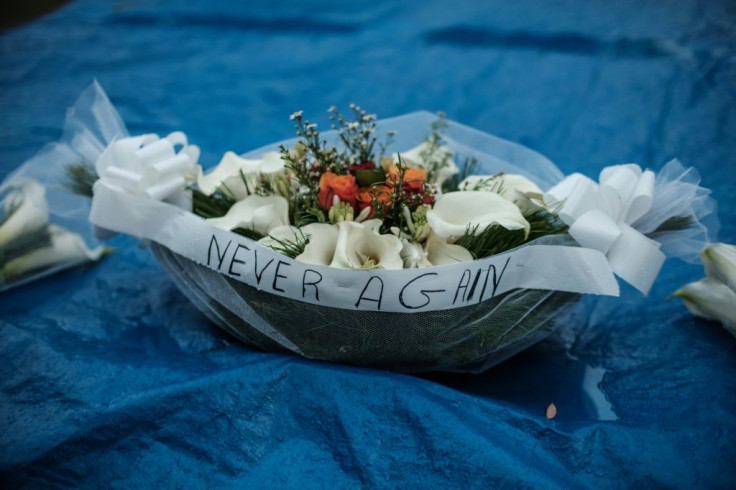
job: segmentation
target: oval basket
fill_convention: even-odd
[[[250,347],[270,352],[295,353],[308,358],[403,372],[451,371],[464,372],[482,372],[546,337],[565,321],[582,295],[572,293],[531,289],[517,289],[473,305],[450,309],[417,313],[401,313],[351,310],[315,305],[275,295],[234,280],[173,252],[157,243],[151,243],[153,254],[178,287],[213,322]]]

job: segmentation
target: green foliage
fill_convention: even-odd
[[[524,230],[510,230],[498,225],[490,226],[479,232],[477,227],[469,228],[465,233],[456,243],[468,249],[474,258],[478,259],[498,254],[520,246],[529,241],[549,235],[566,233],[568,228],[556,215],[542,209],[531,213],[525,216],[530,225],[530,233],[526,237]]]
[[[683,230],[688,228],[692,226],[695,222],[692,216],[674,216],[665,221],[657,227],[654,233],[675,231]]]
[[[257,241],[264,238],[264,235],[252,229],[246,228],[236,228],[231,230],[232,232],[250,239],[254,241]]]
[[[268,245],[274,250],[291,258],[295,258],[303,253],[307,244],[309,243],[309,236],[305,235],[301,230],[296,230],[294,240],[279,239],[269,234],[270,239],[277,243],[278,246]]]
[[[93,194],[93,186],[99,177],[95,169],[91,166],[83,162],[73,163],[65,165],[64,169],[65,175],[65,179],[61,184],[64,189],[70,193],[92,198]]]
[[[211,218],[216,218],[224,216],[235,202],[235,199],[226,193],[220,190],[215,191],[212,195],[207,195],[197,189],[192,189],[192,195],[193,213],[206,219]]]
[[[46,225],[22,234],[3,246],[0,246],[0,265],[5,264],[34,250],[52,245],[52,237],[49,227]]]

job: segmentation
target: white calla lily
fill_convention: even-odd
[[[337,226],[325,223],[311,223],[299,229],[309,240],[302,254],[298,255],[296,260],[306,263],[316,265],[323,265],[327,266],[331,264],[333,260],[338,239],[339,231]]]
[[[705,278],[689,284],[674,293],[673,296],[681,298],[688,309],[695,315],[708,319],[719,321],[736,337],[736,293],[723,283],[715,279]]]
[[[253,193],[258,184],[261,175],[271,178],[284,171],[284,163],[279,153],[275,152],[266,152],[261,159],[245,159],[231,151],[227,151],[214,169],[205,175],[200,166],[197,180],[197,184],[203,193],[210,195],[221,187],[235,199],[240,200]]]
[[[496,193],[507,200],[514,203],[523,211],[535,211],[543,206],[543,192],[536,184],[522,175],[501,173],[497,175],[474,175],[466,177],[459,185],[458,189],[462,191],[483,191]]]
[[[427,240],[425,247],[427,254],[428,261],[433,265],[439,265],[452,264],[460,262],[472,261],[474,256],[465,248],[459,245],[448,243],[447,239],[432,233]]]
[[[5,217],[0,226],[0,246],[4,246],[13,240],[30,231],[35,230],[45,225],[49,218],[49,211],[45,196],[45,187],[35,180],[23,178],[12,184],[11,190],[4,203],[4,209]]]
[[[382,235],[377,233],[377,229],[368,222],[360,223],[349,221],[343,221],[338,224],[338,238],[334,255],[331,266],[346,269],[371,269],[375,268],[390,269],[403,269],[404,262],[401,256],[402,243],[396,236],[388,234]]]
[[[722,243],[708,245],[701,255],[705,268],[706,276],[719,281],[726,285],[736,294],[736,246]]]
[[[275,228],[289,224],[288,211],[288,202],[285,198],[275,195],[267,196],[251,195],[233,205],[224,217],[207,219],[207,221],[215,226],[229,230],[237,228],[244,228],[252,230],[264,235],[268,234]]]
[[[477,234],[481,233],[489,226],[498,225],[510,230],[524,230],[525,234],[529,234],[530,226],[516,205],[504,199],[497,194],[483,191],[458,191],[444,194],[438,197],[434,207],[427,212],[426,218],[434,233],[453,242],[470,230]]]
[[[441,188],[443,182],[455,175],[459,170],[458,166],[452,159],[452,150],[446,146],[440,146],[432,151],[432,147],[425,141],[413,148],[405,152],[400,153],[401,158],[405,161],[408,166],[413,167],[421,168],[428,171],[433,182]],[[398,153],[392,156],[394,163],[398,163]]]
[[[51,245],[32,250],[26,254],[11,260],[2,266],[2,278],[6,279],[16,277],[32,271],[51,267],[58,264],[69,263],[80,263],[88,261],[97,261],[105,254],[107,249],[101,246],[92,250],[88,248],[80,235],[55,225],[49,225],[49,231],[51,239]]]

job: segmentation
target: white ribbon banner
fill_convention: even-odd
[[[481,302],[517,288],[555,290],[586,294],[618,295],[619,288],[605,255],[599,251],[585,248],[547,245],[529,245],[514,251],[475,261],[420,269],[386,270],[346,270],[303,263],[287,257],[244,237],[214,226],[194,214],[169,203],[155,200],[145,194],[134,194],[100,180],[96,183],[90,219],[93,224],[111,230],[154,241],[191,260],[233,279],[274,294],[310,303],[346,309],[412,313],[455,308]]]

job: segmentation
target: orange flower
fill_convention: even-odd
[[[414,192],[420,192],[423,190],[427,177],[427,171],[423,169],[412,167],[408,167],[404,174],[403,186],[406,190]],[[398,182],[400,177],[400,172],[398,166],[394,165],[390,165],[388,168],[388,181],[394,184]]]
[[[392,197],[393,189],[386,185],[374,185],[369,187],[359,188],[356,194],[358,208],[362,210],[369,206],[373,206],[374,199],[381,203],[384,203],[386,206],[385,210],[389,210]],[[371,218],[375,215],[375,209],[372,209],[368,217]]]
[[[358,188],[353,175],[337,175],[331,172],[325,172],[320,178],[320,190],[318,196],[319,203],[325,210],[329,210],[333,204],[334,196],[338,196],[341,201],[348,203],[355,208],[356,202],[356,192]]]

